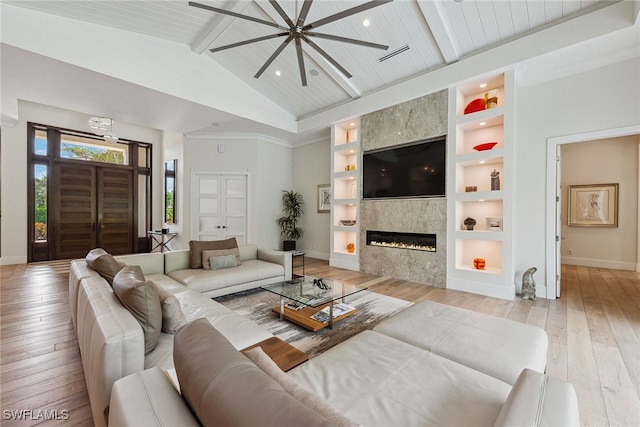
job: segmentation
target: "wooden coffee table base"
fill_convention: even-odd
[[[287,371],[308,360],[307,354],[292,346],[286,342],[276,337],[272,337],[251,346],[241,350],[243,352],[259,346],[283,371]]]
[[[326,304],[315,308],[307,307],[297,310],[291,309],[285,306],[284,311],[283,318],[307,329],[314,332],[329,326],[329,322],[321,322],[314,319],[311,316],[329,304]],[[357,308],[340,316],[338,316],[333,319],[333,324],[357,313]],[[271,310],[279,316],[280,316],[280,307],[275,307]]]

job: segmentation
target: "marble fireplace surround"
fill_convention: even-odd
[[[446,198],[397,198],[399,199],[361,200],[359,224],[361,232],[359,246],[361,271],[372,274],[390,276],[396,278],[439,287],[446,287],[447,225],[447,205]],[[448,90],[443,90],[365,115],[360,118],[360,135],[362,152],[395,146],[447,134],[448,124]],[[413,233],[436,234],[437,252],[409,250],[402,250],[380,246],[371,246],[366,244],[366,230],[405,233]]]

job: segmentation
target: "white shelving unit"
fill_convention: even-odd
[[[507,299],[515,298],[515,274],[513,260],[513,213],[514,181],[513,170],[514,148],[514,72],[510,71],[502,74],[476,80],[451,89],[449,95],[449,134],[447,195],[448,199],[448,231],[447,288]],[[495,107],[471,113],[464,114],[465,107],[474,99],[483,98],[487,92],[497,95],[498,103]],[[498,142],[493,148],[485,151],[476,151],[473,147],[486,142]],[[492,190],[491,176],[494,170],[499,174],[500,188]],[[467,230],[463,221],[468,217],[475,218],[476,224],[473,230]],[[483,258],[487,264],[483,270],[474,267],[474,258]],[[475,187],[477,191],[467,191],[467,187]]]
[[[349,121],[332,126],[331,163],[331,183],[332,205],[331,212],[330,265],[336,267],[359,271],[359,256],[358,256],[360,200],[360,142],[358,137],[359,119],[354,119]],[[352,226],[343,226],[339,220],[356,220],[356,224]],[[350,243],[354,245],[353,252],[349,252],[347,247]]]

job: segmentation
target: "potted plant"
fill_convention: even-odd
[[[464,220],[464,225],[465,225],[467,230],[473,230],[476,223],[476,221],[474,218],[468,217]]]
[[[298,227],[298,223],[303,213],[303,198],[301,194],[293,191],[294,190],[283,190],[282,195],[283,211],[284,215],[276,220],[281,230],[280,234],[283,241],[283,250],[288,251],[296,249],[296,241],[302,237],[304,233],[303,229]]]

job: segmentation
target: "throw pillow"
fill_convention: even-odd
[[[156,288],[152,282],[146,281],[140,267],[136,265],[130,265],[122,268],[116,275],[113,282],[113,288],[116,295],[123,305],[127,308],[140,324],[143,331],[145,343],[145,354],[149,353],[156,347],[162,328],[162,309],[160,305],[160,300]]]
[[[234,266],[240,265],[239,252],[238,247],[233,249],[209,250],[202,251],[202,263],[205,270],[211,269],[210,260],[213,257],[218,257],[230,255],[234,258],[235,264]]]
[[[209,260],[210,270],[216,270],[235,267],[237,266],[236,257],[232,254],[229,255],[215,256],[210,257]]]
[[[182,326],[188,322],[185,315],[181,308],[179,301],[174,295],[154,283],[158,294],[162,311],[162,332],[173,334]]]
[[[333,425],[329,420],[291,396],[273,379],[243,355],[205,318],[199,318],[179,329],[175,335],[173,359],[183,398],[203,426],[290,426],[303,424],[308,427]]]
[[[194,269],[203,268],[202,255],[202,251],[207,250],[234,249],[238,247],[235,237],[224,240],[210,241],[189,241],[190,255],[190,268]]]
[[[294,380],[286,375],[268,355],[259,346],[250,350],[244,351],[244,354],[266,373],[279,383],[287,392],[302,403],[320,414],[332,422],[336,426],[354,426],[359,425],[339,412],[321,397],[312,391],[305,388]]]
[[[101,248],[92,249],[87,255],[85,259],[89,267],[90,267],[97,272],[111,285],[113,285],[113,280],[115,276],[120,270],[122,266],[113,256]]]

